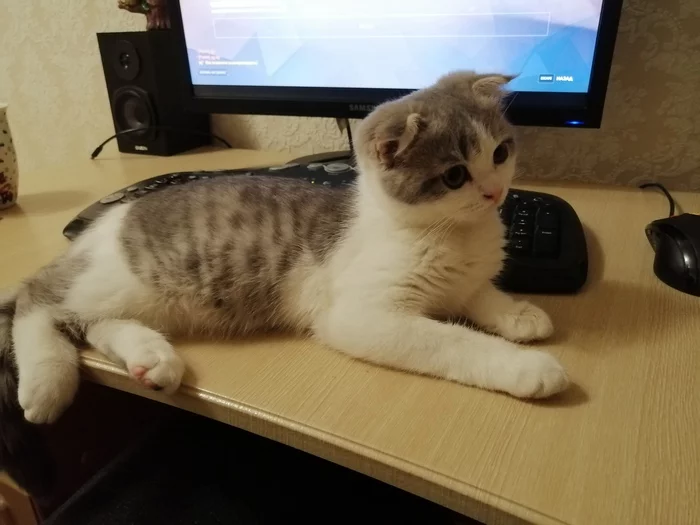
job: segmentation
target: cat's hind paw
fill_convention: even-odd
[[[20,378],[18,389],[18,400],[27,421],[37,424],[44,424],[53,423],[65,410],[73,400],[79,385],[79,372],[77,363],[55,359],[41,362],[34,364],[29,374],[23,374]]]
[[[497,321],[496,329],[499,334],[509,340],[517,342],[523,342],[546,339],[553,334],[554,330],[552,322],[547,313],[538,307],[528,302],[516,302],[514,306],[513,310],[502,314]]]
[[[130,376],[149,389],[160,391],[170,394],[178,389],[185,369],[184,362],[175,352],[170,344],[164,340],[155,339],[145,342],[138,353],[138,357],[127,365]]]

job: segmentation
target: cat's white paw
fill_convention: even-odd
[[[77,391],[79,383],[79,371],[76,363],[57,360],[46,360],[33,365],[28,373],[21,375],[18,387],[18,399],[26,420],[32,423],[39,424],[52,423],[62,414],[72,401]]]
[[[505,338],[512,341],[521,342],[546,339],[553,334],[554,330],[552,322],[547,313],[538,307],[528,302],[516,302],[512,311],[502,314],[497,321],[496,329],[499,334]]]
[[[513,354],[504,366],[502,372],[499,376],[499,389],[519,398],[544,398],[565,390],[569,384],[569,379],[563,367],[554,357],[547,353],[534,350],[521,350]]]
[[[185,368],[184,363],[167,341],[162,338],[145,338],[134,352],[135,356],[127,365],[128,371],[133,378],[148,388],[155,390],[163,390],[169,394],[177,390],[180,384]]]

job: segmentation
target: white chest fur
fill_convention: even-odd
[[[425,313],[460,313],[460,307],[478,288],[495,277],[501,271],[504,243],[503,228],[494,209],[493,216],[470,226],[447,224],[439,227],[423,228],[402,228],[393,223],[378,221],[360,221],[334,256],[330,269],[332,286],[331,297],[342,295],[344,299],[352,295],[358,301],[390,303],[396,308],[404,308]]]

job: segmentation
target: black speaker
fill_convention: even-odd
[[[97,33],[98,41],[114,124],[115,132],[136,128],[144,128],[140,131],[123,134],[117,137],[119,150],[123,152],[167,156],[210,143],[209,115],[188,113],[183,108],[182,99],[187,87],[187,73],[186,64],[172,33],[168,30],[154,31],[141,32]]]

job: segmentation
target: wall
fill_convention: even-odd
[[[618,41],[602,130],[522,129],[522,170],[528,177],[634,184],[641,180],[660,179],[672,187],[700,190],[700,2],[696,0],[626,0]],[[115,1],[74,0],[62,3],[30,1],[2,0],[0,23],[0,100],[10,102],[10,117],[23,170],[68,160],[75,155],[88,155],[100,139],[111,134],[111,121],[94,32],[142,29],[143,18],[117,10]],[[344,148],[346,144],[332,120],[279,117],[214,116],[214,128],[237,146],[283,150],[301,154]]]

